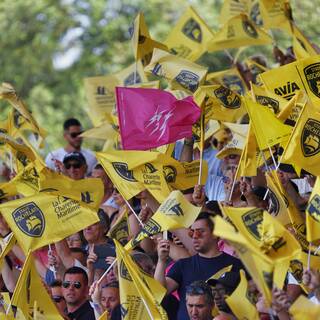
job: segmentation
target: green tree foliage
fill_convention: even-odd
[[[61,124],[67,117],[74,116],[80,119],[87,128],[91,126],[85,112],[86,104],[83,86],[83,78],[88,76],[103,75],[121,70],[133,61],[128,30],[137,13],[143,11],[152,36],[159,41],[163,41],[175,22],[189,4],[193,5],[199,13],[214,31],[218,28],[218,18],[222,0],[194,0],[189,2],[182,0],[106,0],[1,0],[0,5],[0,41],[1,45],[0,58],[1,75],[0,80],[12,83],[29,106],[37,120],[48,132],[48,145],[51,150],[61,144]],[[292,4],[295,18],[299,27],[316,43],[318,38],[317,18],[317,9],[320,4],[320,0],[309,1],[293,0]],[[220,70],[228,67],[230,60],[224,52],[204,55],[199,62],[209,66],[211,70]],[[283,47],[288,45],[288,38],[275,31],[275,37]],[[258,48],[259,52],[265,53],[270,56],[271,48]],[[1,104],[1,118],[6,117],[5,106]],[[237,50],[231,50],[230,54],[235,55]],[[247,56],[244,51],[240,57]]]

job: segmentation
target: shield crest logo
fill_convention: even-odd
[[[241,100],[238,95],[237,95],[228,88],[223,86],[220,87],[214,90],[214,92],[215,96],[219,99],[226,108],[232,109],[236,109],[240,108],[241,104]]]
[[[244,95],[245,91],[245,89],[241,79],[236,75],[225,75],[222,79],[222,81],[223,85],[227,87],[232,91],[237,93],[241,95]]]
[[[250,233],[255,239],[260,240],[261,240],[261,238],[259,230],[259,225],[262,223],[263,219],[263,210],[256,208],[258,209],[254,209],[246,213],[242,216],[242,220],[245,226]]]
[[[120,276],[125,279],[129,281],[132,281],[132,279],[125,264],[124,264],[123,260],[121,260],[120,265]]]
[[[14,221],[20,230],[25,234],[31,237],[41,237],[45,229],[45,219],[43,213],[39,207],[33,202],[29,202],[14,210],[12,214]]]
[[[277,216],[279,213],[280,208],[280,204],[278,199],[275,193],[269,188],[268,196],[269,200],[269,207],[268,212],[273,216]]]
[[[304,68],[304,74],[308,84],[309,88],[316,96],[320,98],[320,63],[314,63]]]
[[[119,176],[128,181],[133,182],[137,182],[133,175],[133,171],[132,170],[128,170],[128,166],[126,163],[118,162],[113,162],[112,165],[115,170]]]
[[[309,215],[315,220],[319,222],[320,222],[320,197],[319,195],[315,195],[311,200],[306,210]]]
[[[199,76],[196,74],[190,71],[186,70],[181,70],[174,80],[178,83],[183,87],[187,89],[192,92],[193,92],[198,88],[199,82]]]
[[[306,157],[310,157],[315,155],[319,153],[320,149],[320,122],[314,119],[308,119],[305,124],[302,131],[301,138],[301,148],[304,156]]]
[[[182,33],[184,34],[190,39],[196,42],[201,43],[202,41],[202,31],[200,26],[199,23],[192,18],[190,18],[184,25],[182,29]]]
[[[254,25],[247,19],[244,19],[242,22],[243,29],[249,37],[254,38],[258,38],[258,34],[256,29]]]
[[[170,166],[163,166],[163,170],[165,177],[166,182],[170,183],[174,183],[176,180],[177,172],[175,168],[175,167],[168,165]]]
[[[273,111],[276,115],[279,111],[279,102],[276,100],[272,98],[266,96],[262,96],[258,95],[256,97],[257,102],[273,110]]]

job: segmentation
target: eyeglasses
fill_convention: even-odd
[[[70,137],[75,138],[84,132],[82,131],[78,132],[75,132],[69,133]]]
[[[82,285],[81,284],[79,281],[72,282],[68,281],[65,281],[62,283],[62,287],[65,288],[70,288],[68,287],[72,286],[77,289],[80,289]]]
[[[206,231],[205,229],[189,229],[188,232],[189,237],[191,238],[195,237],[196,238],[201,238]]]
[[[81,168],[82,164],[79,162],[77,163],[69,163],[65,164],[65,167],[68,171],[72,166],[72,168],[77,169]]]
[[[57,303],[59,303],[64,300],[64,297],[62,296],[52,296],[52,300]]]

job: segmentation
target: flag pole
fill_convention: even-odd
[[[204,131],[205,113],[203,109],[201,113],[200,126],[200,157],[199,170],[198,185],[202,184],[201,183],[202,172],[203,164],[203,158],[204,140]]]
[[[131,211],[134,215],[138,221],[141,226],[144,227],[144,224],[143,223],[136,213],[132,207],[129,203],[128,200],[123,197],[124,200],[126,204]]]
[[[149,316],[151,320],[155,320],[154,319],[148,305],[147,304],[143,297],[141,295],[141,298],[146,309]]]
[[[136,84],[137,76],[137,67],[138,69],[137,62],[138,64],[137,60],[135,60],[135,64],[134,77],[134,84]]]
[[[98,280],[97,283],[97,285],[99,285],[104,277],[106,276],[113,267],[116,262],[117,262],[117,257],[110,265],[107,269]]]
[[[54,275],[54,279],[56,279],[56,272],[57,274],[56,269],[54,265],[50,265],[49,269],[53,272]],[[49,244],[49,249],[48,253],[50,253],[51,255],[52,251],[51,244]]]
[[[308,254],[307,265],[307,269],[309,272],[310,268],[311,253],[312,242],[310,242],[309,245]]]

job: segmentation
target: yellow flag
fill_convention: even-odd
[[[24,263],[23,268],[20,274],[17,284],[11,300],[11,304],[19,308],[27,319],[29,319],[29,311],[34,305],[36,300],[37,310],[35,310],[41,314],[45,315],[45,319],[52,320],[58,320],[63,319],[60,315],[56,307],[52,301],[46,290],[41,282],[40,278],[35,267],[33,258],[31,253],[29,252]]]
[[[241,96],[222,85],[208,85],[206,86],[200,86],[194,94],[194,100],[199,106],[203,104],[204,108],[205,116],[207,120],[211,119],[226,122],[235,122],[242,117],[246,113],[245,108]]]
[[[320,175],[320,169],[318,165],[320,158],[320,113],[313,104],[308,104],[304,106],[298,119],[282,156],[282,162],[293,164],[307,171],[316,176]]]
[[[7,240],[7,241],[2,240],[1,246],[0,261],[0,267],[2,267],[2,264],[6,255],[10,252],[12,248],[16,243],[16,239],[13,233],[12,233],[8,239]]]
[[[268,91],[274,92],[275,94],[280,96],[288,100],[289,100],[294,96],[297,91],[304,89],[304,85],[300,77],[296,67],[298,62],[294,62],[289,64],[276,68],[260,74],[261,79]]]
[[[302,295],[300,295],[291,306],[289,310],[290,314],[292,315],[294,319],[301,320],[305,320],[316,319],[320,318],[320,307],[319,305],[312,302],[306,297]]]
[[[254,302],[250,300],[250,295],[248,289],[248,282],[246,278],[244,270],[240,270],[240,282],[238,286],[229,297],[226,298],[226,301],[236,318],[240,320],[247,320],[245,319],[257,320],[259,319],[259,315]]]
[[[279,120],[276,117],[270,109],[266,107],[254,102],[246,97],[245,101],[245,105],[250,118],[260,151],[261,150],[267,149],[279,143],[283,143],[288,141],[292,128],[284,124]],[[268,122],[268,126],[264,125]]]
[[[248,13],[249,7],[249,1],[247,0],[225,0],[223,2],[219,17],[219,21],[220,25],[223,25],[232,18],[242,13]]]
[[[139,267],[135,264],[127,251],[115,240],[117,258],[118,268],[118,274],[120,295],[121,311],[123,320],[155,319],[164,320],[168,319],[166,313],[162,308],[160,304],[166,293],[166,289],[161,286],[156,280],[146,273],[141,271]]]
[[[129,230],[128,215],[127,210],[123,210],[122,214],[118,217],[116,221],[109,231],[107,235],[113,239],[116,239],[120,244],[124,246],[128,242],[129,236]]]
[[[104,313],[103,311],[103,314],[97,319],[100,320],[104,320],[108,319],[109,314],[107,309]]]
[[[281,190],[278,185],[279,181],[276,171],[270,171],[265,174],[267,182],[268,190],[268,195],[269,203],[268,212],[278,220],[283,226],[287,227],[291,226],[291,222],[290,217],[288,213],[288,201],[286,197],[281,193]]]
[[[201,208],[192,205],[184,196],[180,191],[177,190],[172,192],[169,196],[160,206],[152,217],[148,221],[137,235],[126,245],[126,249],[129,250],[133,248],[141,241],[146,238],[164,231],[167,230],[172,230],[182,228],[188,228],[194,221],[200,212]]]
[[[255,26],[253,22],[249,20],[248,16],[245,14],[241,14],[234,17],[227,21],[223,27],[215,34],[213,40],[207,43],[207,48],[209,52],[222,50],[232,48],[238,48],[244,46],[251,46],[271,44],[273,39],[262,29],[257,26]]]
[[[40,173],[39,186],[40,192],[44,192],[53,195],[67,197],[77,201],[81,203],[81,205],[87,206],[95,210],[99,209],[102,199],[104,195],[104,187],[102,182],[100,178],[95,178],[76,180],[71,179],[66,176],[50,170],[44,170]]]
[[[81,134],[81,137],[90,139],[109,140],[113,141],[119,138],[119,129],[115,125],[106,121],[96,127],[93,128],[85,131]]]
[[[229,69],[217,72],[207,74],[206,81],[212,84],[220,84],[228,88],[235,93],[239,94],[240,95],[244,95],[247,89],[244,81],[237,68],[235,67]]]
[[[173,54],[175,54],[180,57],[193,61],[197,60],[200,56],[206,52],[206,44],[213,38],[213,34],[209,27],[197,13],[193,7],[189,6],[188,8],[182,15],[174,27],[165,41],[165,43]]]
[[[84,228],[99,221],[98,217],[95,211],[83,206],[77,201],[61,196],[56,196],[43,193],[37,195],[4,203],[0,205],[0,211],[16,237],[19,244],[25,253],[30,250],[32,251],[65,238],[70,235],[75,233]],[[59,226],[59,228],[54,228],[51,226]]]
[[[306,211],[306,218],[307,236],[307,240],[311,242],[315,241],[320,239],[320,185],[320,181],[318,176],[317,179],[310,197]]]
[[[307,58],[311,56],[313,56],[318,55],[317,51],[314,49],[310,42],[306,37],[296,25],[295,23],[292,23],[293,39],[293,48],[295,56],[297,60]]]
[[[162,77],[172,82],[172,88],[185,90],[189,92],[193,92],[204,82],[207,72],[207,68],[185,59],[178,57],[167,52],[159,49],[154,49],[151,61],[145,68],[144,70],[157,76]]]
[[[259,0],[260,6],[260,11],[263,22],[264,29],[280,29],[285,31],[291,34],[290,17],[290,10],[289,0],[276,0],[272,1],[268,0]]]
[[[134,21],[133,26],[133,30],[131,30],[132,38],[132,44],[134,52],[135,60],[141,60],[142,64],[145,66],[151,61],[152,53],[154,48],[158,48],[164,50],[168,50],[167,46],[163,44],[152,39],[149,33],[148,28],[145,22],[144,16],[142,12],[140,12]]]
[[[232,265],[228,265],[230,266],[227,266],[218,271],[207,280],[207,281],[211,279],[219,279],[223,274],[231,271],[233,266]]]

